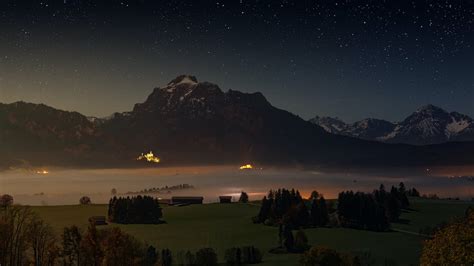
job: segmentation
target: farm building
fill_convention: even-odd
[[[95,225],[97,226],[98,225],[107,225],[106,218],[105,216],[93,216],[89,218],[89,221]]]
[[[231,203],[232,201],[232,196],[219,196],[219,199],[220,203]]]
[[[185,196],[175,196],[171,198],[171,203],[174,205],[182,205],[199,204],[203,204],[203,197]]]

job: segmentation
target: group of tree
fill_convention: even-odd
[[[420,265],[474,265],[474,210],[471,206],[467,210],[464,218],[455,221],[445,225],[436,231],[431,239],[425,241],[423,246],[422,253],[420,260]]]
[[[190,266],[218,266],[218,257],[216,252],[211,248],[201,248],[195,252],[187,251],[186,252],[182,251],[177,254],[177,265]]]
[[[154,247],[145,245],[130,235],[121,231],[121,229],[116,227],[108,229],[98,230],[92,222],[84,234],[77,226],[65,227],[62,237],[62,265],[114,265],[121,266],[129,265],[152,266],[156,265],[165,266],[172,265],[167,263],[166,256],[161,257]],[[166,254],[166,250],[163,250],[163,254]]]
[[[263,223],[267,225],[284,225],[289,228],[294,229],[301,227],[312,226],[325,226],[328,221],[328,209],[324,197],[316,192],[312,192],[312,198],[308,201],[303,199],[298,190],[279,189],[274,191],[270,190],[267,196],[262,199],[261,207],[257,216],[253,218],[255,223]],[[311,204],[309,210],[307,204]]]
[[[98,265],[111,266],[170,266],[172,262],[171,250],[164,249],[159,252],[152,246],[147,245],[139,241],[132,236],[122,231],[118,227],[98,230],[92,222],[84,233],[78,226],[65,227],[61,236],[57,236],[51,226],[46,223],[28,207],[12,205],[2,206],[0,208],[0,265],[38,265],[51,266],[55,265],[76,266],[94,266]]]
[[[118,223],[123,224],[157,224],[161,222],[162,214],[162,210],[159,203],[158,199],[148,196],[137,196],[135,197],[114,197],[109,201],[108,210],[108,218],[110,222]]]
[[[340,222],[344,226],[364,229],[378,231],[384,231],[389,229],[390,223],[398,220],[402,209],[405,209],[409,207],[409,202],[404,184],[400,183],[399,188],[392,187],[388,193],[382,184],[378,190],[375,190],[371,193],[356,192],[350,191],[340,192],[338,199],[338,205],[337,209]]]
[[[407,196],[412,197],[420,197],[420,192],[415,188],[410,188],[412,189],[408,189],[407,192]]]
[[[49,225],[45,223],[34,213],[29,208],[12,205],[9,203],[0,205],[0,265],[52,265],[59,255],[59,250],[56,244],[56,239],[52,229]]]
[[[246,246],[242,247],[237,247],[231,248],[226,250],[225,255],[225,260],[227,264],[228,265],[233,266],[252,264],[257,264],[261,262],[262,262],[262,254],[259,249],[253,246]]]
[[[339,252],[335,250],[326,247],[320,246],[315,246],[310,249],[303,254],[300,259],[300,264],[303,266],[320,266],[325,265],[330,266],[328,265],[341,266],[360,266],[361,264],[359,257],[348,254]]]
[[[288,253],[300,253],[304,252],[310,248],[310,246],[308,243],[308,239],[304,231],[300,230],[296,231],[294,234],[290,226],[280,225],[279,230],[279,245],[276,250],[278,254],[281,250]]]

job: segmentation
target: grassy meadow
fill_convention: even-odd
[[[163,211],[165,224],[153,225],[119,225],[113,224],[99,227],[117,226],[141,240],[153,245],[158,248],[170,248],[176,256],[178,251],[195,250],[204,247],[212,247],[219,254],[219,259],[223,261],[225,250],[233,246],[253,245],[261,249],[264,254],[262,265],[299,265],[299,254],[272,254],[267,252],[278,244],[278,228],[251,223],[251,217],[258,213],[259,206],[255,204],[216,204],[196,205],[181,207],[164,207]],[[463,215],[465,210],[472,202],[418,199],[412,199],[412,210],[403,213],[401,217],[405,222],[398,224],[392,224],[392,228],[409,232],[375,232],[343,228],[313,228],[305,230],[311,245],[324,245],[338,250],[361,255],[365,261],[370,261],[378,265],[387,263],[398,265],[417,265],[424,237],[417,235],[419,229],[428,226],[433,226],[440,223]],[[63,227],[75,224],[85,229],[90,216],[107,214],[107,205],[75,206],[38,206],[32,208],[60,234]]]

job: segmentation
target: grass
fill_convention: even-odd
[[[154,225],[109,225],[118,227],[140,239],[159,248],[170,248],[175,254],[182,250],[196,250],[203,247],[211,247],[215,249],[222,261],[226,249],[234,246],[253,245],[264,251],[264,265],[298,265],[299,255],[291,254],[271,254],[266,251],[276,246],[278,237],[278,228],[251,223],[251,217],[257,214],[259,206],[250,204],[208,204],[182,207],[165,207],[163,211],[166,224]],[[342,228],[317,228],[305,230],[311,245],[324,245],[338,250],[360,254],[368,251],[371,255],[370,259],[377,264],[383,264],[387,262],[403,265],[417,264],[422,244],[423,238],[419,236],[400,232],[386,232],[382,233]],[[414,210],[402,213],[402,218],[409,220],[409,224],[393,224],[393,228],[416,232],[421,228],[427,226],[432,226],[456,216],[461,216],[470,203],[466,202],[454,202],[448,201],[415,199],[412,204]],[[89,206],[53,206],[31,207],[36,211],[60,233],[63,227],[75,224],[85,229],[88,217],[96,215],[105,215],[107,211],[107,205],[91,205]]]

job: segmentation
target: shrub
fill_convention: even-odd
[[[0,197],[0,207],[4,207],[13,205],[13,198],[12,196],[8,194],[5,194]]]
[[[79,203],[82,205],[86,205],[91,204],[91,200],[88,196],[84,196],[80,198]]]
[[[240,203],[248,203],[249,199],[249,197],[247,193],[243,191],[242,190],[239,200]]]
[[[209,266],[214,266],[218,265],[217,259],[217,255],[213,249],[211,248],[202,248],[196,252],[196,265]]]
[[[253,246],[243,246],[245,247],[238,248],[234,247],[227,250],[226,249],[225,256],[225,260],[228,265],[256,264],[262,262],[262,254],[259,249],[258,249]]]
[[[225,260],[227,264],[228,265],[233,266],[240,265],[242,264],[241,253],[241,249],[239,248],[234,248],[236,247],[228,249],[227,249],[225,253]]]
[[[325,265],[330,266],[328,265],[343,266],[357,266],[361,264],[358,258],[347,254],[340,253],[332,249],[320,246],[315,246],[317,247],[313,247],[302,255],[300,261],[301,265],[306,266],[321,266]]]
[[[161,253],[161,257],[159,262],[158,265],[163,266],[171,266],[172,264],[172,254],[170,250],[168,249],[163,249]]]
[[[262,254],[259,249],[258,249],[253,246],[245,246],[241,248],[241,255],[242,263],[245,264],[256,264],[262,262]]]
[[[305,251],[309,249],[308,240],[306,234],[301,230],[299,230],[295,235],[294,246],[295,252],[299,252],[300,253]]]
[[[472,265],[474,262],[474,212],[467,212],[466,218],[449,224],[437,231],[432,239],[425,241],[422,252],[420,263],[422,265]]]

